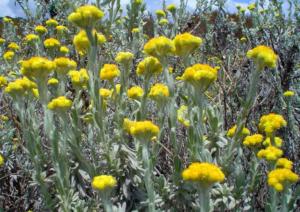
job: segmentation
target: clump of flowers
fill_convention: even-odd
[[[76,25],[81,28],[93,27],[104,15],[103,11],[96,7],[97,6],[89,5],[85,5],[76,9],[76,11],[72,13],[68,16],[68,20]]]
[[[100,176],[95,176],[92,181],[92,187],[97,190],[102,191],[109,190],[113,188],[117,185],[117,181],[116,181],[115,177],[114,177],[110,175],[98,175]]]
[[[266,46],[260,45],[251,50],[250,49],[247,53],[247,57],[254,60],[257,65],[261,68],[267,67],[271,68],[275,68],[276,66],[278,56],[277,56],[271,48]]]
[[[237,125],[232,126],[229,130],[228,130],[226,135],[231,138],[234,136],[236,131]],[[242,134],[243,136],[247,136],[250,135],[250,130],[248,128],[244,127],[242,130]]]
[[[57,39],[53,38],[49,38],[45,40],[44,43],[45,48],[50,49],[54,49],[60,47],[61,44],[60,43]]]
[[[8,46],[9,49],[16,51],[20,50],[20,46],[16,43],[15,42],[11,42]]]
[[[0,167],[3,166],[5,161],[3,156],[0,154]]]
[[[278,168],[292,169],[293,165],[293,162],[289,160],[286,158],[279,158],[276,163],[275,165],[277,169]]]
[[[283,155],[283,151],[280,149],[276,147],[272,146],[269,146],[265,149],[260,150],[257,154],[257,157],[261,159],[262,158],[263,158],[269,161],[275,161]]]
[[[159,36],[161,37],[157,37],[153,38],[146,43],[144,47],[144,52],[151,56],[159,58],[162,58],[169,55],[173,55],[175,52],[175,47],[173,41],[163,36]]]
[[[201,184],[201,185],[205,187],[209,187],[215,183],[219,182],[223,182],[225,178],[225,176],[221,169],[217,166],[213,164],[209,163],[207,163],[195,162],[191,164],[182,172],[182,176],[183,180],[188,181],[196,182]]]
[[[147,121],[131,121],[128,119],[124,119],[124,121],[123,125],[125,130],[131,135],[142,141],[150,140],[154,137],[158,135],[159,131],[159,127],[151,122],[152,121],[145,120]]]
[[[111,98],[111,96],[113,92],[113,90],[111,90],[104,88],[100,88],[99,91],[99,95],[105,100],[107,100],[110,96]]]
[[[54,78],[50,78],[47,83],[47,85],[53,86],[58,85],[59,82],[58,79]]]
[[[30,78],[42,79],[46,79],[50,72],[51,73],[56,68],[56,64],[52,61],[48,60],[47,58],[39,57],[33,57],[27,60],[23,60],[21,64],[21,73],[26,76]]]
[[[176,12],[176,8],[177,9],[175,4],[171,4],[166,7],[166,8],[169,12],[173,14],[174,13]]]
[[[143,75],[147,78],[153,76],[153,75],[157,75],[161,73],[162,73],[163,69],[161,64],[157,58],[153,57],[146,57],[145,59],[138,64],[137,69],[136,71],[137,75]]]
[[[61,96],[51,100],[48,104],[48,106],[47,104],[48,109],[61,112],[64,112],[71,108],[72,105],[72,101],[64,96]]]
[[[32,93],[32,89],[37,88],[37,87],[36,83],[35,83],[27,78],[28,77],[22,77],[24,78],[16,79],[16,80],[9,83],[8,84],[4,91],[14,97],[19,96],[27,95],[29,92]]]
[[[279,148],[282,146],[283,140],[279,137],[275,137],[274,140],[274,144],[271,143],[271,139],[272,138],[268,137],[263,141],[263,145],[266,146],[271,146],[273,145]]]
[[[35,32],[40,35],[43,35],[47,33],[48,32],[47,28],[43,27],[45,26],[39,25],[35,27]]]
[[[127,96],[132,99],[139,100],[142,96],[143,98],[144,92],[144,90],[139,86],[134,86],[130,88],[127,91]]]
[[[130,52],[119,52],[116,57],[115,60],[118,63],[126,65],[130,63],[133,59],[134,55]]]
[[[74,36],[73,43],[75,47],[76,51],[77,51],[82,55],[86,54],[88,50],[89,50],[91,45],[86,33],[84,30],[81,30],[78,34]],[[105,36],[101,34],[96,32],[96,30],[94,30],[93,33],[94,36],[96,33],[97,38],[97,42],[98,44],[102,44],[106,42],[106,40]]]
[[[177,111],[177,120],[186,127],[189,127],[190,126],[190,122],[187,117],[188,117],[188,107],[186,105],[182,105]]]
[[[5,76],[0,75],[0,88],[1,88],[7,85],[7,80]]]
[[[100,71],[100,79],[103,80],[114,81],[112,80],[120,75],[120,71],[117,65],[113,64],[104,64],[103,68]]]
[[[206,64],[196,64],[192,66],[187,68],[184,72],[182,76],[178,78],[178,79],[186,81],[188,83],[189,83],[198,89],[204,91],[209,87],[209,85],[215,81],[216,81],[218,72],[217,71],[216,69]]]
[[[50,19],[46,21],[46,25],[50,27],[55,27],[59,24],[58,23],[55,19]]]
[[[155,13],[156,14],[158,18],[166,17],[166,13],[162,10],[156,10]]]
[[[289,91],[286,91],[282,94],[286,97],[291,97],[295,95],[295,92],[293,91],[287,90]]]
[[[65,57],[60,57],[55,59],[54,58],[54,62],[56,65],[56,70],[58,74],[62,74],[63,75],[67,74],[70,70],[76,69],[77,65],[77,63],[75,61]]]
[[[57,27],[56,25],[56,31],[61,34],[67,31],[69,29],[67,27],[62,25],[58,25]]]
[[[263,140],[263,135],[259,134],[253,134],[255,135],[247,136],[246,136],[243,142],[244,145],[249,147],[253,147],[257,146],[261,144]]]
[[[13,51],[8,51],[3,54],[3,58],[8,61],[10,61],[14,58],[15,54]]]
[[[184,57],[188,56],[190,54],[198,48],[202,43],[202,39],[199,37],[191,35],[193,34],[188,33],[184,33],[182,34],[178,34],[174,39],[175,51],[176,55]]]
[[[89,79],[88,73],[86,69],[81,69],[78,71],[75,70],[69,71],[68,75],[70,76],[72,84],[73,84],[73,86],[80,88],[85,88],[87,86]]]
[[[24,42],[30,43],[38,40],[40,38],[35,34],[29,34],[27,35],[26,35],[24,39],[26,41]]]
[[[165,102],[167,98],[168,98],[170,94],[169,91],[168,86],[165,85],[160,83],[156,83],[156,84],[152,86],[148,95],[150,98],[159,103],[164,102]]]
[[[277,168],[279,169],[272,170],[268,175],[268,182],[269,186],[273,187],[276,191],[280,192],[284,190],[284,187],[288,185],[289,184],[297,182],[299,180],[299,176],[295,173],[293,172],[289,169],[281,168]]]
[[[277,131],[279,129],[286,126],[287,124],[287,123],[283,117],[283,116],[278,114],[272,113],[271,113],[267,115],[264,115],[260,118],[259,127],[260,130],[265,132],[268,135],[270,135]]]

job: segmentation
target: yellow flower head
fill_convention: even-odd
[[[76,51],[77,51],[82,55],[86,54],[89,49],[90,49],[90,45],[91,45],[86,33],[84,30],[81,30],[78,34],[74,36],[73,43],[75,47]],[[106,42],[106,40],[105,36],[101,34],[96,32],[96,30],[94,30],[93,33],[94,36],[96,33],[97,38],[97,42],[98,44],[102,44]]]
[[[11,42],[8,46],[9,49],[16,51],[20,50],[20,46],[16,43],[15,42]]]
[[[116,62],[121,64],[125,64],[125,65],[130,63],[133,59],[134,55],[130,52],[119,52],[116,57],[115,60]]]
[[[62,34],[63,33],[67,31],[69,29],[67,27],[62,25],[58,25],[57,27],[56,25],[56,30],[57,32]]]
[[[159,36],[161,37],[157,37],[153,38],[147,42],[144,46],[144,52],[149,55],[154,57],[161,58],[169,55],[173,55],[175,52],[175,47],[173,41],[163,36]]]
[[[164,25],[168,25],[169,23],[168,19],[163,18],[163,20],[162,18],[159,22],[159,25],[164,26]]]
[[[152,121],[131,121],[127,119],[124,119],[124,121],[123,125],[125,130],[131,135],[142,141],[151,140],[153,137],[158,135],[159,131],[159,127],[151,122]]]
[[[120,75],[120,72],[117,65],[113,64],[104,64],[103,68],[100,71],[100,78],[101,80],[105,80],[114,81],[112,80]]]
[[[281,168],[277,168],[279,169],[272,170],[272,171],[268,173],[268,185],[272,187],[277,191],[279,192],[283,191],[285,185],[286,186],[288,184],[297,182],[299,180],[299,176],[295,173],[293,172],[289,169]]]
[[[156,83],[156,84],[152,86],[148,95],[150,98],[157,102],[165,102],[169,96],[170,95],[169,92],[168,86],[165,85],[160,83]]]
[[[283,95],[286,97],[291,97],[295,95],[295,92],[293,91],[287,90],[289,91],[285,91]]]
[[[74,61],[68,58],[64,57],[61,57],[54,59],[54,63],[56,64],[56,70],[58,74],[63,74],[63,75],[68,73],[71,70],[76,69],[77,65],[78,64]]]
[[[47,83],[47,85],[53,86],[58,85],[59,81],[55,78],[50,78]]]
[[[248,8],[249,11],[251,11],[255,10],[256,6],[256,4],[254,3],[250,4],[249,4],[247,8]]]
[[[241,39],[240,37],[240,41],[243,43],[244,43],[248,40],[247,39],[246,37],[242,37]]]
[[[48,109],[56,111],[64,112],[71,108],[72,104],[72,101],[64,96],[61,96],[51,100],[48,104]]]
[[[9,117],[5,115],[0,115],[0,120],[4,122],[7,122],[9,119]]]
[[[269,146],[265,149],[263,149],[258,152],[257,155],[258,158],[264,158],[269,161],[274,161],[281,157],[283,153],[284,152],[280,149],[276,147],[272,146]]]
[[[199,48],[202,43],[202,39],[199,37],[191,35],[193,34],[188,33],[184,33],[182,34],[176,35],[176,36],[173,41],[176,49],[175,53],[179,56],[183,56],[183,57],[187,56],[193,52],[198,48]]]
[[[26,41],[24,42],[30,43],[38,40],[40,38],[35,34],[29,34],[27,35],[26,35],[24,39]]]
[[[24,96],[29,94],[30,92],[31,94],[32,89],[37,88],[37,87],[36,83],[33,82],[26,77],[22,77],[24,78],[16,79],[15,81],[8,83],[8,84],[4,91],[9,94],[13,97],[20,96]]]
[[[35,27],[35,32],[40,35],[42,35],[48,32],[47,28],[43,27],[45,26],[39,25]]]
[[[167,6],[166,9],[171,13],[172,13],[176,12],[176,8],[177,9],[175,4],[171,4]]]
[[[209,163],[193,162],[195,163],[190,164],[182,173],[182,179],[186,181],[190,181],[199,183],[203,186],[208,187],[215,183],[219,182],[223,182],[225,178],[225,176],[221,169],[217,166],[213,164]]]
[[[139,28],[134,28],[130,31],[135,34],[135,33],[139,33],[140,32]]]
[[[289,169],[291,170],[293,166],[293,162],[289,160],[286,158],[279,158],[276,163],[276,168],[282,168]]]
[[[152,76],[152,75],[156,75],[162,73],[163,69],[161,64],[157,58],[153,57],[146,57],[145,59],[138,64],[137,69],[136,71],[137,75],[144,75],[146,78]]]
[[[76,9],[76,11],[72,13],[68,16],[68,20],[76,25],[81,28],[93,27],[104,15],[103,11],[96,7],[97,6],[89,5],[84,5],[86,6],[82,6]]]
[[[250,49],[247,53],[247,57],[254,60],[258,65],[261,68],[267,67],[271,68],[275,68],[276,66],[278,56],[277,56],[271,48],[266,46],[260,45],[251,50]]]
[[[46,21],[46,25],[50,27],[55,27],[59,24],[58,23],[55,19],[50,19]]]
[[[22,74],[30,78],[32,77],[38,79],[46,79],[50,72],[51,73],[56,68],[56,64],[52,61],[48,60],[47,58],[39,57],[33,57],[27,60],[23,60],[21,64],[21,70]]]
[[[237,126],[238,125],[235,125],[233,126],[228,130],[227,135],[228,137],[232,138],[235,134]],[[243,136],[247,136],[250,135],[250,132],[248,128],[244,127],[242,130],[242,134]]]
[[[135,86],[131,87],[131,88],[127,90],[127,95],[129,98],[139,100],[144,94],[144,90],[139,86]]]
[[[5,161],[3,156],[0,154],[0,167],[3,166]]]
[[[3,19],[4,23],[8,23],[13,24],[13,20],[12,19],[7,17],[3,17]]]
[[[166,13],[162,10],[156,10],[155,13],[156,14],[158,18],[166,17]]]
[[[287,124],[287,123],[283,117],[283,116],[273,113],[271,113],[267,115],[264,115],[260,118],[259,127],[260,130],[265,132],[267,135],[271,135],[272,134],[279,129],[286,126]]]
[[[66,46],[61,46],[59,51],[61,51],[59,52],[65,55],[69,53],[69,48]]]
[[[1,88],[7,85],[7,80],[5,76],[0,75],[0,88]]]
[[[279,137],[275,137],[274,140],[274,144],[271,144],[271,140],[270,137],[268,137],[264,140],[263,145],[266,146],[271,146],[273,145],[279,148],[282,146],[283,140]]]
[[[186,105],[182,105],[177,111],[177,120],[186,127],[189,127],[190,125],[190,121],[188,119],[188,107]]]
[[[15,54],[13,51],[8,51],[3,54],[3,58],[8,61],[10,61],[14,58]]]
[[[115,177],[114,177],[110,175],[98,175],[100,176],[95,176],[92,181],[92,187],[97,190],[101,191],[105,191],[109,190],[113,188],[117,185],[117,181],[116,181]]]
[[[89,77],[86,69],[81,69],[78,71],[75,70],[69,71],[68,75],[70,76],[72,84],[73,84],[73,86],[81,88],[81,87],[84,88],[87,86],[89,79]]]
[[[106,100],[106,99],[110,98],[113,92],[113,90],[106,89],[104,88],[100,88],[99,91],[100,96],[104,99]]]
[[[181,79],[191,84],[195,87],[200,89],[200,90],[204,91],[208,88],[210,84],[217,80],[217,77],[218,73],[216,69],[206,64],[196,64],[186,69],[185,70],[183,74],[179,79]]]
[[[3,45],[4,44],[6,40],[0,37],[0,45]]]
[[[57,39],[53,38],[48,38],[50,39],[46,39],[44,42],[44,44],[45,48],[50,49],[56,48],[60,47],[61,44],[60,43]]]
[[[261,144],[263,140],[263,136],[260,134],[253,134],[255,135],[247,136],[246,136],[243,142],[244,145],[250,147],[255,147]]]

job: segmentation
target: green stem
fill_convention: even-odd
[[[200,187],[198,192],[199,196],[199,202],[200,206],[199,211],[202,212],[210,212],[210,196],[209,189],[201,186]]]

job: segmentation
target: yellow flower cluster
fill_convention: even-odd
[[[60,50],[60,54],[61,52],[64,56],[65,55],[69,53],[69,48],[66,46],[61,46],[59,52]]]
[[[139,86],[134,86],[130,88],[127,91],[127,95],[129,98],[139,100],[144,94],[144,90]]]
[[[8,46],[9,49],[16,51],[20,50],[20,46],[16,43],[15,42],[11,42]]]
[[[102,191],[108,190],[111,189],[116,186],[117,182],[115,178],[116,177],[114,177],[110,175],[98,175],[100,176],[95,176],[92,181],[92,187],[97,190]]]
[[[213,164],[209,163],[205,163],[195,162],[191,164],[190,164],[182,173],[183,180],[188,181],[197,182],[201,184],[203,186],[208,187],[215,183],[219,182],[223,182],[225,178],[225,176],[221,169],[217,166]]]
[[[177,120],[186,127],[189,127],[190,125],[190,121],[188,119],[188,107],[186,105],[182,105],[177,111]]]
[[[53,38],[48,38],[50,39],[46,39],[44,42],[44,44],[45,48],[50,49],[58,48],[61,44],[60,43],[57,39]]]
[[[281,168],[278,169],[272,170],[272,171],[268,173],[268,182],[269,186],[273,187],[276,191],[280,192],[283,191],[284,187],[285,186],[290,183],[294,183],[298,181],[300,177],[289,169]]]
[[[125,117],[123,124],[124,129],[131,135],[142,141],[149,140],[156,136],[159,132],[159,127],[151,122],[152,121],[132,121],[126,118]]]
[[[55,78],[50,78],[47,83],[47,85],[49,85],[54,86],[58,84],[60,82]]]
[[[163,36],[159,36],[161,37],[157,37],[153,38],[146,43],[144,47],[144,52],[151,56],[155,57],[160,58],[170,55],[173,55],[175,52],[175,47],[173,41]]]
[[[1,88],[7,85],[7,80],[5,76],[0,75],[0,88]]]
[[[100,71],[100,79],[103,80],[114,81],[112,80],[120,75],[120,70],[119,70],[117,65],[113,64],[104,64],[103,68]]]
[[[43,27],[45,26],[39,25],[35,27],[35,32],[39,34],[40,35],[42,35],[48,32],[47,28]]]
[[[161,26],[165,25],[169,24],[169,23],[168,19],[163,18],[163,20],[162,18],[159,22],[159,25],[163,25]]]
[[[116,62],[121,64],[125,64],[125,65],[130,63],[133,59],[134,55],[130,52],[119,52],[116,57],[115,60]]]
[[[24,39],[25,41],[26,42],[28,43],[36,41],[40,38],[35,34],[30,34],[26,35]]]
[[[271,144],[271,140],[270,137],[268,137],[264,140],[263,145],[266,146],[271,146],[273,145],[280,148],[282,146],[283,140],[279,137],[275,137],[274,140],[274,144]]]
[[[96,23],[98,21],[104,16],[104,13],[100,9],[95,6],[91,5],[84,5],[86,6],[82,6],[76,9],[76,11],[72,13],[68,16],[68,20],[76,25],[81,28],[93,27]]]
[[[290,97],[295,95],[295,92],[293,91],[287,90],[289,91],[286,91],[282,94],[286,97]]]
[[[263,135],[259,134],[253,134],[255,135],[247,136],[246,136],[243,142],[244,145],[249,147],[253,147],[257,146],[261,144],[263,140]]]
[[[157,58],[153,57],[146,57],[145,59],[138,64],[137,69],[136,71],[137,75],[144,75],[146,78],[151,76],[153,75],[157,75],[161,73],[162,73],[163,69],[161,64]]]
[[[184,72],[182,76],[177,79],[183,80],[189,83],[203,91],[205,91],[209,86],[212,82],[216,81],[218,73],[217,69],[213,68],[210,66],[206,64],[196,64],[192,66],[187,68]]]
[[[155,13],[156,14],[158,18],[165,17],[166,17],[166,13],[162,10],[156,10]]]
[[[267,135],[271,135],[272,134],[277,130],[281,128],[286,126],[287,124],[287,123],[283,117],[283,116],[273,113],[271,113],[267,115],[264,115],[260,118],[259,127],[260,130],[265,132]]]
[[[164,102],[169,95],[170,95],[169,92],[168,86],[165,85],[160,83],[156,83],[156,84],[152,86],[148,95],[149,97],[155,101],[160,102]]]
[[[21,64],[21,73],[26,76],[30,78],[33,77],[37,79],[45,79],[48,75],[50,73],[56,68],[56,64],[52,61],[48,60],[47,58],[39,57],[33,57],[27,60],[23,60]]]
[[[177,9],[175,4],[171,4],[166,7],[166,8],[169,12],[174,13],[176,10]]]
[[[15,54],[13,51],[8,51],[3,54],[3,58],[8,61],[10,61],[14,58]]]
[[[232,138],[235,134],[237,126],[238,125],[236,125],[232,126],[229,130],[228,129],[227,136]],[[242,135],[245,136],[250,135],[250,132],[248,128],[244,127],[242,130]]]
[[[249,11],[251,11],[255,10],[256,6],[256,4],[254,3],[252,3],[247,6],[247,7]]]
[[[6,40],[0,37],[0,45],[4,44]]]
[[[26,95],[29,93],[27,92],[32,92],[32,89],[37,88],[37,85],[26,77],[22,77],[24,78],[16,79],[15,81],[8,83],[7,87],[5,88],[5,92],[11,94],[9,95],[16,96]]]
[[[64,96],[61,96],[51,100],[48,104],[48,106],[47,104],[48,109],[58,111],[65,111],[71,108],[72,104],[72,101]]]
[[[266,46],[260,45],[251,50],[250,49],[247,53],[247,57],[255,60],[255,61],[261,69],[262,68],[267,67],[271,68],[275,68],[276,66],[278,56],[277,56],[271,48]]]
[[[0,167],[3,166],[3,165],[5,161],[2,155],[0,153]]]
[[[87,86],[89,78],[88,74],[86,69],[81,69],[78,71],[74,70],[70,71],[69,72],[68,74],[71,79],[71,81],[73,85],[73,86],[77,87],[81,88],[79,87],[85,88]]]
[[[68,29],[68,28],[62,25],[58,25],[57,27],[56,25],[56,31],[59,33],[63,33],[67,31]]]
[[[55,59],[54,58],[54,62],[56,65],[56,70],[58,74],[62,74],[62,75],[66,74],[71,70],[76,69],[77,65],[77,63],[75,61],[65,57],[60,57]]]
[[[75,47],[76,51],[78,51],[78,53],[82,55],[86,54],[88,50],[89,50],[91,45],[86,33],[84,30],[81,30],[78,34],[74,36],[73,43]],[[101,34],[96,32],[96,30],[94,30],[93,33],[94,36],[96,33],[97,38],[97,42],[98,44],[102,44],[106,42],[106,40],[105,36]]]
[[[293,165],[293,162],[289,160],[286,158],[279,158],[277,161],[275,166],[277,167],[275,168],[279,168],[292,169]]]
[[[54,27],[58,25],[58,22],[54,19],[50,19],[46,21],[46,25],[49,26]]]
[[[269,146],[265,149],[260,150],[257,154],[257,157],[261,159],[262,158],[264,158],[269,161],[274,161],[281,157],[283,153],[284,152],[280,149],[276,147],[272,146]]]
[[[191,35],[193,34],[187,33],[182,33],[184,34],[180,34],[176,35],[173,41],[174,41],[174,43],[176,51],[175,50],[176,55],[185,57],[187,56],[197,49],[202,43],[202,39],[199,37]]]
[[[99,91],[100,96],[105,100],[109,98],[109,96],[110,98],[113,92],[113,90],[106,89],[104,88],[100,88]]]

